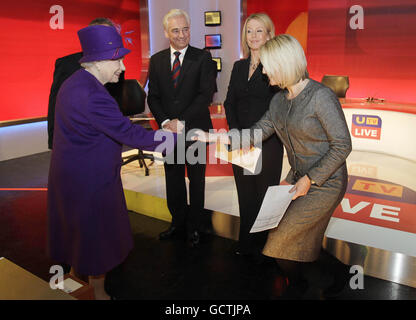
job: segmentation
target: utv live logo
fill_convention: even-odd
[[[354,114],[352,117],[352,121],[351,132],[354,137],[359,138],[369,139],[380,140],[381,134],[382,121],[380,117],[372,115],[358,115]]]

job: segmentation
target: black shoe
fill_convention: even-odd
[[[183,228],[172,226],[170,226],[167,230],[159,234],[159,240],[165,240],[170,239],[183,238],[185,233]]]
[[[325,298],[335,298],[339,296],[342,292],[344,289],[346,285],[344,284],[342,284],[344,285],[335,283],[323,291],[323,294]]]
[[[238,244],[234,246],[232,250],[233,250],[233,254],[234,254],[241,257],[246,257],[251,254],[247,251],[242,249],[242,246],[241,248],[240,244]]]
[[[287,286],[285,291],[281,297],[282,299],[287,300],[302,300],[304,297],[309,288],[309,284],[308,280],[302,277],[302,278],[294,280],[288,279],[286,280],[286,284]]]
[[[347,285],[348,281],[348,279],[343,279],[345,280],[334,280],[333,284],[329,287],[324,290],[323,293],[324,297],[327,298],[335,298],[339,296]]]
[[[265,264],[266,261],[266,257],[260,253],[252,253],[254,254],[250,254],[249,257],[250,262],[256,265],[261,265]]]
[[[331,286],[330,286],[323,291],[323,294],[325,298],[334,298],[339,296],[347,285],[349,281],[349,276],[348,267],[346,266],[342,268],[339,268],[338,272],[334,274],[334,280]]]
[[[190,247],[197,247],[200,243],[200,233],[196,230],[189,234],[188,239],[188,243]]]
[[[238,247],[234,250],[234,254],[246,260],[246,261],[255,265],[261,265],[265,263],[267,258],[267,257],[262,254],[262,253],[258,251],[254,252],[246,252],[242,251],[240,247]],[[273,261],[274,263],[274,258]]]
[[[238,244],[234,246],[233,245],[232,250],[231,248],[233,254],[239,256],[243,255],[242,254],[240,246]]]

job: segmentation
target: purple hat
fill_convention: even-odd
[[[99,25],[93,25],[84,28],[78,31],[78,35],[83,52],[83,56],[79,61],[80,63],[87,62],[105,60],[118,60],[131,51],[128,49],[124,48],[122,38],[115,28],[111,26]]]

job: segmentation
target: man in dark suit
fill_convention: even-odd
[[[190,22],[187,13],[178,9],[172,9],[163,19],[165,36],[169,39],[170,47],[155,54],[150,58],[148,93],[148,105],[160,127],[168,130],[175,131],[179,120],[185,125],[185,132],[197,128],[208,131],[212,126],[208,107],[212,101],[216,83],[216,72],[213,67],[211,54],[204,50],[195,48],[189,45],[190,35]],[[173,164],[165,163],[165,171],[167,202],[172,218],[172,222],[170,228],[159,235],[161,240],[188,235],[188,241],[191,246],[198,246],[200,239],[200,232],[203,215],[205,186],[205,162],[192,164],[185,160],[185,165],[177,162]],[[189,181],[190,207],[187,206],[187,193],[185,179],[185,166],[187,171]],[[195,152],[191,149],[201,150],[192,142],[185,142],[186,153]],[[178,153],[178,149],[175,149],[175,160]]]
[[[53,82],[50,90],[47,119],[48,125],[48,148],[52,150],[53,142],[54,121],[56,98],[59,90],[64,81],[76,71],[82,68],[79,62],[83,55],[82,51],[77,53],[71,54],[57,59],[55,63],[55,68],[53,78]],[[112,84],[107,84],[106,87],[110,94],[115,98],[118,103],[120,103],[120,89],[124,80],[124,72],[120,75],[119,82]],[[115,27],[114,23],[109,18],[97,18],[91,21],[89,25],[106,25]]]

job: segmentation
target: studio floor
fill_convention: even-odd
[[[123,264],[110,272],[106,282],[107,291],[119,300],[273,300],[296,298],[283,295],[284,289],[284,277],[272,260],[262,265],[258,265],[240,256],[234,254],[236,240],[208,233],[203,236],[201,246],[197,248],[188,248],[183,241],[158,241],[158,234],[169,226],[169,222],[131,211],[129,213],[135,245],[133,250]],[[49,268],[56,263],[48,258],[45,251],[46,239],[46,215],[47,179],[50,157],[50,151],[26,157],[0,162],[0,257],[3,256],[46,281],[50,279]],[[336,300],[416,300],[416,288],[364,275],[364,288],[354,290],[347,287]],[[310,285],[302,299],[311,300],[323,300],[322,291],[332,280],[328,271],[329,265],[328,253],[323,250],[317,262],[307,275]]]

